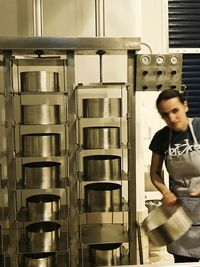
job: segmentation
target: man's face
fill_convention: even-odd
[[[184,103],[180,102],[179,98],[177,97],[172,98],[167,100],[162,100],[158,105],[158,110],[160,114],[165,121],[168,126],[168,127],[177,132],[186,130],[188,126],[188,122],[186,112],[188,111],[188,107],[186,102]]]

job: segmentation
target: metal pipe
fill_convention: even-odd
[[[128,127],[128,185],[129,207],[129,229],[132,229],[129,233],[129,242],[130,260],[130,264],[137,264],[136,243],[136,226],[135,228],[136,222],[136,153],[135,146],[136,148],[135,125],[136,125],[135,118],[135,76],[134,77],[135,69],[135,51],[128,51],[128,81],[129,85],[127,93],[128,97],[127,107],[128,113],[127,111]]]
[[[100,37],[105,36],[105,4],[104,0],[95,0],[95,35],[96,37]]]
[[[99,50],[95,53],[98,55],[99,55],[99,64],[100,78],[100,83],[104,82],[103,81],[103,62],[102,57],[105,53],[105,51],[103,50]]]
[[[33,31],[33,35],[36,36],[42,36],[43,34],[43,0],[33,0]]]
[[[105,36],[105,5],[104,0],[95,0],[95,35],[96,37],[100,37]],[[103,66],[102,57],[104,53],[105,55],[105,51],[101,50],[97,51],[97,53],[98,55],[99,53],[99,57],[100,73],[100,83],[102,83],[103,79],[103,73],[102,64]]]

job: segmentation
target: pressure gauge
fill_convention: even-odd
[[[172,62],[170,63],[174,65],[178,63],[178,58],[176,56],[172,56],[170,60]]]
[[[162,56],[158,56],[155,60],[158,65],[160,65],[164,63],[164,58]]]
[[[145,65],[149,65],[151,61],[150,57],[146,55],[142,56],[140,60],[141,60],[141,63]]]

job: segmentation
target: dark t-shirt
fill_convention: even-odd
[[[183,132],[176,132],[172,131],[171,146],[173,155],[180,155],[180,153],[186,153],[189,149],[193,149],[193,147],[192,147],[194,143],[189,127]],[[168,151],[170,130],[168,126],[166,126],[160,130],[156,132],[149,146],[149,149],[153,152],[160,155],[166,155],[167,151]],[[198,142],[200,145],[200,118],[194,118],[192,122],[193,128]]]

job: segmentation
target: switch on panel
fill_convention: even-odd
[[[179,90],[181,88],[182,78],[182,54],[138,54],[136,62],[137,62],[136,71],[136,90],[141,91],[158,91],[167,89],[171,88]]]

